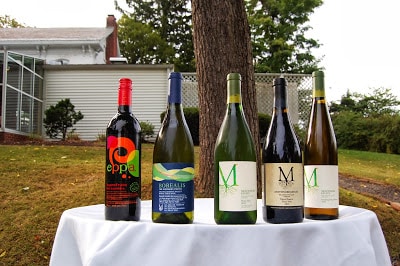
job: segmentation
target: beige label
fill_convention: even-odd
[[[304,203],[304,186],[303,167],[302,163],[266,163],[264,166],[264,183],[263,187],[264,193],[264,204],[270,206],[302,206]]]
[[[221,161],[219,164],[219,209],[222,211],[252,211],[257,209],[257,179],[256,162],[246,161]]]
[[[304,167],[305,196],[305,207],[316,208],[338,208],[339,202],[338,168],[338,165],[308,165]]]

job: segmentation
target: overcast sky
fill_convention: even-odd
[[[370,89],[380,87],[391,88],[393,93],[400,97],[400,44],[399,35],[400,17],[399,13],[400,7],[400,0],[325,0],[323,5],[315,11],[311,18],[310,25],[314,28],[306,35],[320,41],[324,45],[313,53],[318,56],[325,56],[320,66],[325,68],[326,84],[328,101],[339,99],[346,91],[368,93]],[[120,15],[114,8],[114,0],[70,0],[66,1],[48,0],[2,0],[0,11],[0,15],[9,15],[16,20],[29,26],[41,28],[50,27],[105,27],[107,15],[114,14],[118,19]]]

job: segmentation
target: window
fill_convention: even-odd
[[[4,114],[2,118],[5,126],[1,125],[3,130],[13,130],[25,133],[41,135],[42,131],[42,117],[43,95],[43,60],[12,52],[5,51],[0,54],[1,69],[5,70],[0,73],[2,82],[1,91],[1,109]]]

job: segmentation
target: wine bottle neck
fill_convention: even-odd
[[[132,94],[132,83],[130,79],[126,78],[122,78],[119,83],[118,98],[118,111],[121,113],[129,113],[131,112]]]
[[[239,115],[244,112],[243,111],[242,103],[241,90],[241,77],[239,73],[229,73],[227,77],[227,114],[240,116]]]
[[[184,119],[183,109],[182,108],[182,104],[178,103],[169,103],[167,107],[166,114],[167,117],[175,119]]]
[[[321,71],[314,71],[312,75],[313,79],[313,98],[320,98],[320,97],[324,98],[325,96],[324,77],[324,73]]]
[[[227,102],[228,104],[232,104],[236,103],[241,104],[242,102],[241,94],[241,90],[240,75],[239,75],[235,73],[232,73],[228,75],[227,82]]]
[[[278,109],[286,109],[287,107],[287,94],[286,87],[283,85],[277,85],[275,86],[274,103],[274,107]]]
[[[275,114],[280,113],[287,113],[287,106],[288,108],[287,99],[287,93],[286,82],[285,78],[280,77],[282,78],[278,78],[274,79],[273,83],[274,93],[274,112]]]
[[[131,106],[129,105],[118,105],[118,112],[121,113],[131,113],[132,109],[131,111]]]
[[[182,77],[181,73],[177,72],[173,72],[170,74],[169,81],[169,86],[168,103],[171,104],[181,104],[182,100],[182,94],[181,89],[182,85]]]

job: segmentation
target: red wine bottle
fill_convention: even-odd
[[[263,217],[266,222],[275,223],[295,223],[302,222],[304,217],[304,189],[303,166],[302,153],[298,139],[293,128],[289,113],[287,101],[287,93],[286,82],[284,78],[278,78],[274,80],[274,106],[272,120],[266,137],[266,141],[262,151],[262,161],[264,165],[263,182]]]
[[[132,81],[126,77],[119,80],[118,103],[118,110],[116,115],[112,118],[107,127],[106,132],[106,155],[105,178],[105,216],[106,220],[131,220],[136,221],[140,220],[141,206],[141,131],[139,122],[133,114],[131,110],[132,88]]]

